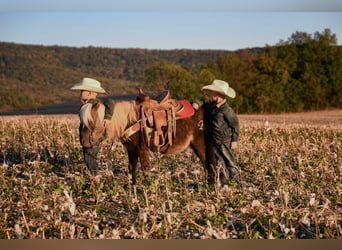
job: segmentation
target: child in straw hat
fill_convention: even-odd
[[[96,98],[98,94],[107,94],[105,90],[101,87],[101,83],[94,79],[88,78],[84,78],[81,82],[74,85],[70,90],[80,90],[80,97],[82,106],[88,103],[95,104],[100,100]],[[95,158],[99,152],[99,148],[88,147],[82,146],[84,158],[87,166],[92,175],[98,175],[98,164],[96,158]],[[111,100],[104,100],[101,102],[105,105],[105,109],[104,126],[106,127],[110,125],[113,112],[114,102]],[[80,137],[80,141],[82,141],[82,137],[81,133],[83,125],[81,121],[79,129]]]
[[[220,173],[219,177],[222,185],[228,184],[231,180],[235,180],[241,189],[240,176],[240,170],[234,155],[234,151],[237,147],[237,143],[239,135],[239,122],[237,117],[233,110],[226,101],[226,97],[235,98],[235,91],[231,88],[227,82],[220,80],[214,80],[210,85],[204,86],[201,90],[209,96],[211,101],[207,102],[197,101],[193,103],[193,108],[198,109],[201,105],[203,108],[205,113],[204,120],[206,138],[213,147],[218,168],[220,169]]]

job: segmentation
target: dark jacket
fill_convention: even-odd
[[[237,117],[232,108],[226,103],[225,103],[219,107],[217,107],[215,102],[205,102],[202,106],[204,110],[205,118],[204,116],[205,133],[212,141],[214,145],[225,144],[229,145],[233,141],[238,141],[239,135],[239,122]]]

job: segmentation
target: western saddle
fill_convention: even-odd
[[[176,120],[192,116],[194,114],[194,110],[188,100],[181,100],[169,99],[170,93],[168,90],[161,92],[155,99],[151,99],[148,95],[144,94],[141,88],[137,88],[139,92],[135,100],[137,106],[139,111],[139,121],[124,132],[123,138],[127,138],[140,129],[146,141],[148,147],[152,146],[151,141],[158,151],[162,150],[162,151],[166,150],[168,146],[172,146],[172,140],[176,135]]]

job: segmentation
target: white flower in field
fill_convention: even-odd
[[[33,166],[38,164],[40,162],[36,161],[28,161],[28,163],[26,163],[30,166]]]
[[[22,231],[19,225],[20,224],[16,224],[15,223],[14,230],[16,234],[18,239],[23,239]]]
[[[276,239],[272,234],[271,232],[267,237],[267,239]]]
[[[167,213],[166,215],[167,221],[171,226],[172,224],[172,218],[170,214],[171,213]]]
[[[201,171],[199,170],[193,170],[191,173],[195,175],[197,175],[201,174]]]
[[[252,207],[257,207],[255,208],[262,207],[262,204],[257,200],[253,200],[252,203]]]
[[[325,209],[329,209],[329,204],[332,202],[328,199],[326,199],[324,204],[323,207]]]
[[[209,216],[213,217],[216,216],[216,207],[213,205],[212,204],[208,210],[208,212]]]
[[[204,203],[194,200],[191,204],[192,209],[196,210],[194,211],[200,211],[198,210],[202,209],[206,208],[206,205]]]
[[[205,230],[206,237],[207,236],[212,237],[216,239],[226,239],[228,238],[226,232],[222,231],[224,232],[218,232],[214,229],[212,227],[210,222],[208,221],[207,220],[207,225],[208,225]]]
[[[269,126],[269,121],[267,119],[264,124],[266,128],[267,127]]]
[[[65,195],[67,200],[64,204],[64,206],[68,208],[68,209],[72,216],[73,214],[74,216],[76,209],[76,205],[73,200],[72,197],[72,191],[70,195],[69,194],[67,191],[67,190],[64,189],[63,192]]]
[[[134,226],[131,226],[130,230],[129,230],[125,233],[125,237],[127,237],[135,239],[139,237],[139,235],[136,230]]]
[[[5,162],[4,161],[2,165],[0,165],[0,167],[5,168],[9,167],[9,165]]]
[[[309,206],[314,206],[316,202],[315,197],[311,197],[309,201]]]
[[[305,178],[305,173],[302,171],[301,170],[300,174],[302,178]]]
[[[240,210],[243,214],[247,212],[247,208],[243,207],[245,208],[241,208]]]
[[[75,229],[75,228],[74,224],[72,224],[69,229],[69,234],[71,239],[74,239]]]
[[[147,214],[145,210],[143,209],[142,208],[139,212],[139,219],[145,223],[147,222]]]
[[[284,234],[285,236],[292,230],[289,228],[284,224],[279,224],[281,230]]]
[[[302,224],[306,225],[306,226],[310,227],[311,223],[310,224],[310,219],[308,217],[309,213],[306,213],[302,219],[300,220]]]
[[[316,203],[316,198],[315,200],[316,194],[314,193],[308,193],[307,196],[308,204],[306,205],[310,206],[314,206]]]
[[[118,230],[114,229],[113,229],[111,233],[111,239],[120,239],[120,232]]]
[[[283,196],[285,203],[286,207],[288,205],[289,199],[289,192],[282,190],[281,192]]]
[[[328,227],[332,227],[336,225],[337,225],[337,220],[336,216],[332,215],[331,215],[327,217],[326,220],[325,225]]]
[[[278,156],[277,159],[277,163],[281,164],[282,162],[281,157]]]

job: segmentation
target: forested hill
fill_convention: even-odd
[[[68,90],[72,85],[81,81],[84,76],[97,78],[102,83],[107,92],[113,95],[121,95],[130,94],[136,91],[135,87],[140,84],[139,82],[143,76],[146,67],[154,63],[159,62],[174,63],[186,68],[195,70],[211,62],[215,62],[218,58],[228,54],[230,51],[212,50],[158,50],[136,49],[118,49],[91,47],[77,48],[73,47],[24,45],[0,42],[0,92],[1,96],[0,103],[0,111],[36,107],[41,105],[58,103],[67,101],[78,97],[78,93]]]
[[[169,89],[173,97],[195,100],[203,97],[200,88],[215,79],[227,80],[237,93],[237,97],[233,100],[229,99],[230,103],[238,113],[269,113],[303,111],[336,108],[342,108],[342,47],[337,45],[337,37],[328,28],[323,31],[312,34],[296,31],[287,41],[281,41],[273,46],[235,51],[197,50],[161,50],[97,48],[93,47],[79,48],[52,46],[44,46],[22,45],[10,43],[0,43],[0,111],[8,111],[74,101],[78,99],[78,92],[68,90],[74,84],[81,81],[83,77],[92,77],[100,81],[110,95],[120,96],[136,93],[136,86],[142,86],[147,93],[156,94],[165,89]]]

